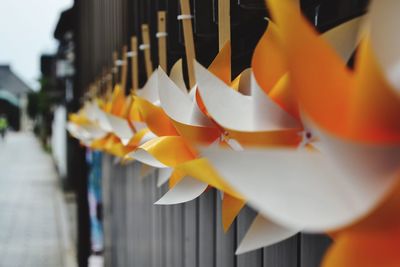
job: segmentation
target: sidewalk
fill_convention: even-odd
[[[9,133],[5,141],[0,143],[0,262],[0,266],[9,267],[23,267],[27,266],[42,267],[74,266],[74,259],[70,249],[71,245],[68,239],[68,234],[62,196],[57,183],[57,176],[50,156],[43,152],[38,142],[31,133]]]

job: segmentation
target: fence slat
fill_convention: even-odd
[[[215,190],[208,190],[200,196],[199,201],[199,216],[198,220],[199,225],[198,246],[199,253],[198,258],[198,267],[214,267],[215,251],[215,244],[214,240],[215,230]]]
[[[244,207],[240,213],[237,219],[237,233],[238,241],[240,241],[244,236],[251,224],[257,213],[248,207]],[[262,249],[250,252],[237,256],[237,267],[259,267],[263,266],[263,253]]]
[[[301,258],[300,267],[319,267],[324,253],[328,247],[331,243],[331,239],[325,235],[315,234],[300,234],[301,242]]]
[[[225,233],[222,226],[222,204],[220,195],[217,191],[216,196],[216,238],[216,267],[228,267],[235,266],[235,254],[236,245],[235,238],[236,222],[232,224],[229,230]]]
[[[127,229],[126,233],[127,241],[126,252],[127,250],[127,262],[128,266],[134,266],[135,260],[135,246],[137,238],[136,237],[136,231],[135,222],[137,211],[137,204],[135,201],[135,193],[136,183],[138,171],[138,163],[134,163],[134,164],[127,166],[127,172],[126,189],[127,193],[126,198],[126,211]]]
[[[272,266],[277,267],[297,267],[298,265],[299,258],[298,254],[299,242],[300,235],[296,235],[286,240],[274,245],[268,247],[264,249],[263,261],[264,267],[268,267]]]
[[[152,212],[153,210],[152,217],[153,215],[152,224],[153,229],[152,250],[152,267],[163,267],[162,250],[163,250],[162,243],[162,207],[152,204]],[[158,171],[157,170],[152,178],[151,176],[151,193],[152,197],[151,199],[151,203],[155,202],[162,196],[159,188],[157,188],[156,183],[158,175]]]
[[[110,180],[110,171],[111,173],[110,166],[111,162],[109,158],[109,155],[103,154],[102,161],[102,184],[103,218],[104,242],[104,247],[105,267],[112,267],[112,253],[111,253],[113,241],[111,227],[112,229],[112,224],[111,219],[113,218],[111,208],[111,196],[113,192],[112,184]]]
[[[126,203],[126,192],[125,188],[126,182],[126,169],[118,165],[114,165],[112,169],[113,173],[111,182],[115,183],[116,188],[113,197],[113,207],[115,216],[114,217],[115,225],[114,232],[117,240],[116,253],[115,251],[116,258],[116,262],[115,266],[127,266],[126,257],[127,257],[126,248],[127,241],[126,236],[126,211],[125,207]]]
[[[173,207],[171,206],[167,206],[163,207],[165,211],[165,260],[165,266],[168,267],[174,267],[173,250],[173,213],[172,211]]]
[[[181,205],[174,205],[172,208],[172,227],[173,251],[172,250],[173,255],[173,259],[174,267],[182,267],[183,265],[183,246],[184,238],[183,217],[183,206]]]
[[[198,223],[197,210],[198,200],[193,200],[189,202],[184,204],[184,251],[183,258],[184,256],[183,266],[191,266],[196,267],[197,261],[197,245]]]

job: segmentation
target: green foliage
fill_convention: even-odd
[[[51,101],[49,97],[46,89],[49,85],[48,79],[42,77],[39,81],[41,85],[41,89],[37,92],[33,92],[28,95],[28,106],[27,108],[29,117],[33,119],[37,117],[39,115],[45,115],[49,113],[50,113],[51,103]]]

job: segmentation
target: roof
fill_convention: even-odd
[[[15,95],[16,96],[23,94],[28,93],[32,91],[32,89],[27,85],[14,73],[12,71],[9,65],[0,65],[0,89],[5,90]]]
[[[0,99],[4,100],[17,107],[19,107],[19,99],[11,93],[5,90],[0,89]]]
[[[66,10],[61,13],[60,17],[54,32],[54,37],[59,40],[63,39],[64,34],[68,32],[69,31],[73,31],[75,23],[76,23],[76,15],[75,8],[73,7],[71,8]]]

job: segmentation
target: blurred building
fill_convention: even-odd
[[[90,254],[90,226],[88,196],[88,181],[86,157],[86,151],[77,141],[66,134],[66,122],[68,113],[75,112],[80,108],[83,91],[76,86],[77,82],[76,69],[76,38],[78,29],[77,19],[76,4],[72,7],[62,12],[57,23],[54,33],[54,37],[58,42],[57,52],[54,56],[52,76],[56,81],[57,93],[60,98],[53,107],[53,136],[52,141],[53,155],[59,163],[59,167],[62,178],[63,189],[74,195],[74,210],[74,214],[69,214],[75,219],[74,226],[73,240],[76,245],[77,259],[79,266],[87,266],[88,258]],[[63,174],[61,168],[65,171]]]
[[[29,86],[24,83],[11,69],[10,65],[0,65],[0,115],[3,114],[6,116],[10,127],[14,130],[26,129],[28,127],[27,106],[27,96],[32,90]]]
[[[69,139],[66,133],[66,128],[67,114],[70,110],[69,106],[73,98],[74,66],[74,45],[73,41],[74,23],[74,9],[70,8],[61,13],[54,32],[54,36],[58,43],[57,51],[53,54],[43,54],[41,57],[41,93],[45,95],[48,105],[44,116],[45,120],[42,124],[41,130],[45,129],[48,136],[56,166],[62,181],[62,184],[65,189],[72,189],[73,185],[72,179],[68,172],[68,155]]]

